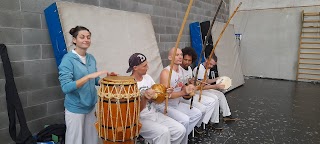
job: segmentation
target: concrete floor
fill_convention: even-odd
[[[209,144],[213,143],[218,144],[235,144],[239,143],[248,144],[269,143],[272,144],[279,143],[302,144],[320,144],[320,84],[276,80],[264,79],[248,79],[244,85],[226,94],[227,99],[233,115],[241,119],[240,120],[232,123],[224,123],[224,130],[220,132],[214,130],[208,125],[206,133],[200,135],[196,133],[194,138],[189,138],[189,144]]]

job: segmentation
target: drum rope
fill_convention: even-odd
[[[139,134],[139,130],[140,102],[140,92],[136,84],[132,85],[128,85],[128,87],[124,86],[123,84],[127,85],[127,83],[121,82],[121,84],[101,84],[101,85],[98,91],[98,102],[96,110],[97,118],[97,128],[99,136],[100,137],[105,140],[110,140],[114,142],[123,141],[128,141],[128,137],[126,140],[126,135],[130,133],[130,140],[134,140]],[[127,102],[126,109],[121,110],[121,106],[125,101],[122,102],[121,99],[126,99],[126,104]],[[110,130],[113,136],[109,137]],[[133,110],[131,105],[129,104],[133,102]],[[130,131],[126,132],[129,127]],[[111,99],[115,99],[115,105],[113,100]],[[118,134],[122,134],[122,139],[120,135]],[[112,109],[116,107],[116,110]],[[107,109],[104,108],[107,107]],[[117,112],[115,113],[112,112]]]

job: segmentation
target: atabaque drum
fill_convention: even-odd
[[[118,143],[133,144],[135,140],[139,135],[139,131],[141,127],[139,120],[140,108],[140,92],[137,86],[137,84],[133,77],[127,76],[107,76],[101,80],[100,87],[98,91],[97,114],[97,121],[95,126],[98,132],[99,137],[102,138],[104,144],[114,143]]]

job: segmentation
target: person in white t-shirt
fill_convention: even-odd
[[[218,100],[202,94],[201,100],[199,103],[199,94],[196,94],[193,98],[193,106],[194,106],[201,110],[203,115],[201,123],[202,121],[204,124],[208,124],[208,123],[211,118],[211,123],[213,127],[217,130],[221,130],[223,126],[222,127],[222,123],[219,122],[219,118],[217,120],[216,117],[219,117],[219,103]],[[197,59],[197,55],[194,49],[190,47],[185,47],[187,48],[182,49],[183,56],[183,60],[181,66],[183,68],[184,74],[185,83],[191,83],[195,81],[190,81],[193,77],[192,68],[189,66]],[[190,104],[192,100],[181,100],[184,102]],[[196,131],[201,133],[201,129],[197,127]],[[201,126],[198,122],[198,127]]]
[[[192,132],[193,129],[200,120],[202,116],[202,114],[200,110],[195,107],[191,108],[190,110],[190,105],[185,103],[181,102],[180,101],[182,97],[188,95],[193,92],[195,88],[192,84],[187,86],[184,85],[183,80],[182,72],[183,72],[182,68],[180,65],[182,62],[182,51],[178,48],[175,56],[175,60],[173,66],[172,73],[170,81],[170,86],[174,88],[174,90],[169,99],[167,112],[168,116],[183,124],[186,128],[187,132],[185,136],[184,141],[181,143],[187,143],[188,139],[188,135]],[[160,75],[160,83],[168,87],[169,73],[170,69],[170,65],[163,69]],[[174,48],[173,48],[169,51],[168,60],[172,60],[174,52]],[[159,109],[163,111],[165,106],[163,102],[159,108]]]
[[[210,97],[214,98],[219,101],[220,112],[221,110],[223,117],[223,119],[226,121],[231,121],[238,120],[232,116],[231,113],[230,109],[225,96],[222,92],[218,91],[220,89],[224,88],[224,85],[222,84],[214,84],[218,78],[213,79],[209,79],[209,74],[208,72],[206,84],[207,83],[211,84],[209,85],[204,86],[202,93],[203,94]],[[204,77],[206,68],[205,67],[206,63],[208,65],[208,69],[210,69],[215,65],[217,64],[217,59],[216,55],[213,54],[213,55],[210,61],[209,62],[207,57],[205,61],[205,62],[199,65],[198,80],[202,80]],[[197,66],[193,72],[195,76],[197,70]],[[215,119],[217,120],[220,118],[217,115]]]
[[[155,144],[178,144],[182,143],[182,141],[185,135],[186,131],[185,127],[181,124],[173,119],[161,113],[156,111],[155,105],[156,104],[152,102],[152,98],[156,92],[150,88],[155,83],[151,76],[147,74],[148,66],[147,58],[143,54],[139,53],[134,53],[129,59],[129,67],[127,73],[132,71],[132,75],[137,82],[138,87],[141,93],[141,100],[140,107],[141,111],[140,116],[140,121],[142,125],[140,132],[140,134],[144,139],[150,143]],[[174,90],[169,88],[167,91],[170,94]]]

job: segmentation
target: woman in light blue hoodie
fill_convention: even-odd
[[[94,125],[96,118],[94,114],[95,110],[95,105],[97,101],[97,93],[95,85],[99,85],[100,76],[109,73],[106,71],[101,71],[97,72],[96,64],[96,60],[91,54],[87,53],[87,49],[88,49],[91,43],[91,32],[86,28],[81,26],[77,26],[71,29],[69,33],[73,36],[72,42],[75,44],[76,48],[69,52],[63,57],[62,61],[59,66],[59,79],[61,86],[62,90],[65,94],[65,99],[64,103],[65,109],[65,117],[66,127],[67,127],[65,140],[66,144],[98,144],[98,137]]]

